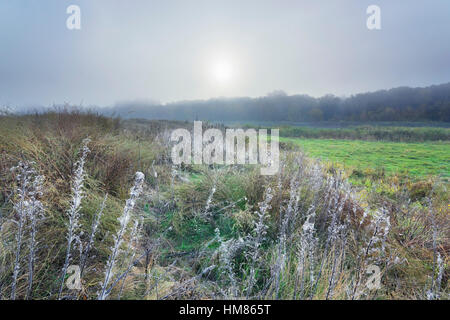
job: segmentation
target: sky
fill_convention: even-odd
[[[0,105],[11,107],[62,104],[110,106],[125,101],[156,101],[162,103],[218,97],[263,96],[275,90],[282,90],[289,94],[305,94],[319,96],[330,93],[340,96],[401,86],[424,86],[450,82],[450,0],[421,1],[415,0],[320,0],[238,0],[217,1],[183,0],[126,0],[0,0]],[[381,30],[369,30],[366,25],[368,6],[375,4],[381,8]],[[69,5],[78,5],[81,11],[81,30],[69,30],[65,24],[70,15],[65,12]]]

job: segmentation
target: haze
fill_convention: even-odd
[[[0,105],[17,106],[47,105],[64,103],[107,106],[126,101],[157,101],[163,103],[182,100],[207,99],[214,97],[262,96],[275,90],[283,90],[289,94],[305,94],[320,96],[329,93],[344,95],[400,86],[423,86],[448,82],[450,77],[450,0],[423,1],[409,0],[390,1],[386,0],[356,1],[329,0],[325,1],[241,1],[144,1],[92,0],[76,1],[50,0],[46,1],[4,0],[0,4]],[[76,3],[81,9],[81,30],[67,30],[66,25],[66,7]],[[371,3],[381,7],[381,30],[368,30],[366,26],[366,9]]]

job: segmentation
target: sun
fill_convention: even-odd
[[[230,82],[233,78],[234,72],[232,63],[228,60],[218,60],[212,65],[211,72],[212,76],[218,83],[222,84],[226,84]]]

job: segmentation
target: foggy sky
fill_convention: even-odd
[[[18,106],[47,105],[65,103],[91,105],[112,105],[118,102],[156,100],[164,103],[180,100],[203,99],[221,96],[261,96],[275,90],[283,90],[290,94],[306,94],[318,96],[328,93],[343,95],[400,86],[426,86],[450,81],[450,0],[421,1],[415,0],[320,0],[273,0],[206,1],[190,0],[127,1],[111,0],[1,0],[0,5],[0,105]],[[233,64],[233,77],[228,84],[218,84],[211,76],[211,67],[222,58]],[[366,28],[366,7],[372,4],[381,6],[381,30],[371,31]],[[81,30],[70,31],[66,27],[66,9],[71,3],[81,7]]]

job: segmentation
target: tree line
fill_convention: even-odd
[[[450,83],[420,88],[401,87],[373,92],[357,94],[344,98],[333,95],[327,95],[317,98],[306,95],[288,95],[280,90],[263,97],[255,98],[244,97],[240,98],[217,98],[208,100],[186,101],[167,104],[135,103],[122,103],[110,108],[103,109],[104,112],[113,113],[125,118],[137,118],[179,120],[237,121],[294,121],[298,122],[307,121],[431,121],[450,122]]]

